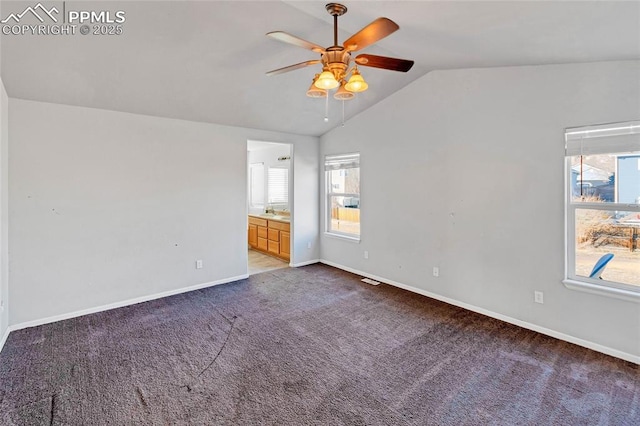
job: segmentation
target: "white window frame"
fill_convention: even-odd
[[[595,279],[576,275],[575,270],[576,244],[575,225],[576,211],[584,209],[592,210],[640,212],[640,205],[613,202],[599,203],[573,201],[571,173],[571,158],[579,155],[620,154],[640,152],[640,121],[634,121],[582,127],[578,128],[569,128],[565,130],[565,239],[565,278],[563,282],[567,288],[627,300],[640,302],[640,287],[632,285],[600,279]]]
[[[332,197],[353,197],[359,199],[359,208],[361,211],[361,195],[356,193],[349,193],[343,192],[337,193],[332,191],[329,184],[329,171],[342,169],[346,170],[353,167],[355,162],[360,170],[360,152],[354,152],[354,153],[326,155],[324,163],[325,185],[325,235],[336,237],[356,242],[360,242],[361,232],[357,234],[343,232],[331,229],[331,215]],[[345,164],[345,167],[336,167],[329,169],[329,163],[341,162],[342,160]]]

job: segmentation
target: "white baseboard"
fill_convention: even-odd
[[[320,261],[319,259],[315,259],[313,260],[307,261],[294,264],[292,263],[288,266],[295,267],[300,267],[309,265],[317,263],[321,262]]]
[[[144,296],[100,306],[63,314],[21,323],[9,326],[8,332],[51,323],[81,316],[105,311],[171,296],[188,292],[248,278],[248,273],[243,275],[200,284],[182,288]]]
[[[640,356],[633,355],[592,342],[543,327],[459,301],[379,276],[361,271],[323,259],[319,259],[290,265],[294,267],[299,267],[320,262],[321,263],[397,287],[487,316],[537,332],[618,358],[640,365]],[[0,340],[0,352],[2,349],[10,332],[22,329],[46,324],[99,312],[131,305],[200,289],[236,281],[248,278],[248,273],[238,276],[154,294],[78,311],[26,322],[9,326]]]
[[[11,330],[11,329],[9,326],[5,331],[4,335],[1,337],[0,342],[0,353],[8,337]]]
[[[462,302],[421,289],[361,271],[342,265],[321,258],[320,262],[327,265],[369,278],[431,298],[459,307],[515,325],[571,343],[602,353],[640,365],[640,356],[627,353],[592,342],[543,327],[498,313],[466,303]]]

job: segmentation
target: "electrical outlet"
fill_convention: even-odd
[[[439,277],[439,267],[435,266],[437,267],[433,267],[433,276],[435,277]]]
[[[369,253],[368,251],[364,251],[364,259],[368,259],[369,257]]]
[[[313,243],[309,242],[307,244],[307,249],[311,249],[312,248],[312,244]]]
[[[201,260],[196,260],[196,269],[202,269],[203,267],[203,261]]]
[[[543,296],[543,292],[539,291],[534,291],[534,299],[535,303],[543,304],[544,302]]]
[[[2,300],[0,300],[0,312],[4,311],[4,301]]]

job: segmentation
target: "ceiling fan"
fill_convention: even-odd
[[[325,7],[328,13],[333,16],[334,28],[334,45],[326,48],[282,31],[268,32],[268,36],[280,41],[304,48],[320,54],[320,59],[311,60],[270,71],[266,75],[275,75],[318,64],[322,64],[323,70],[320,74],[316,74],[307,95],[311,97],[326,97],[328,90],[339,87],[338,91],[334,94],[334,98],[342,100],[352,99],[356,92],[361,92],[367,89],[368,85],[364,80],[357,67],[358,65],[403,72],[409,72],[415,61],[368,54],[360,54],[354,58],[354,67],[349,69],[352,54],[369,46],[398,30],[399,26],[388,18],[382,17],[375,20],[347,39],[342,45],[338,45],[338,17],[343,15],[348,11],[344,5],[336,3],[328,3]],[[350,73],[351,77],[346,81]]]

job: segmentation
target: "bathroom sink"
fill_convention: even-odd
[[[259,216],[262,217],[270,219],[284,221],[288,222],[290,221],[290,217],[288,216],[283,216],[270,213],[263,213]]]

